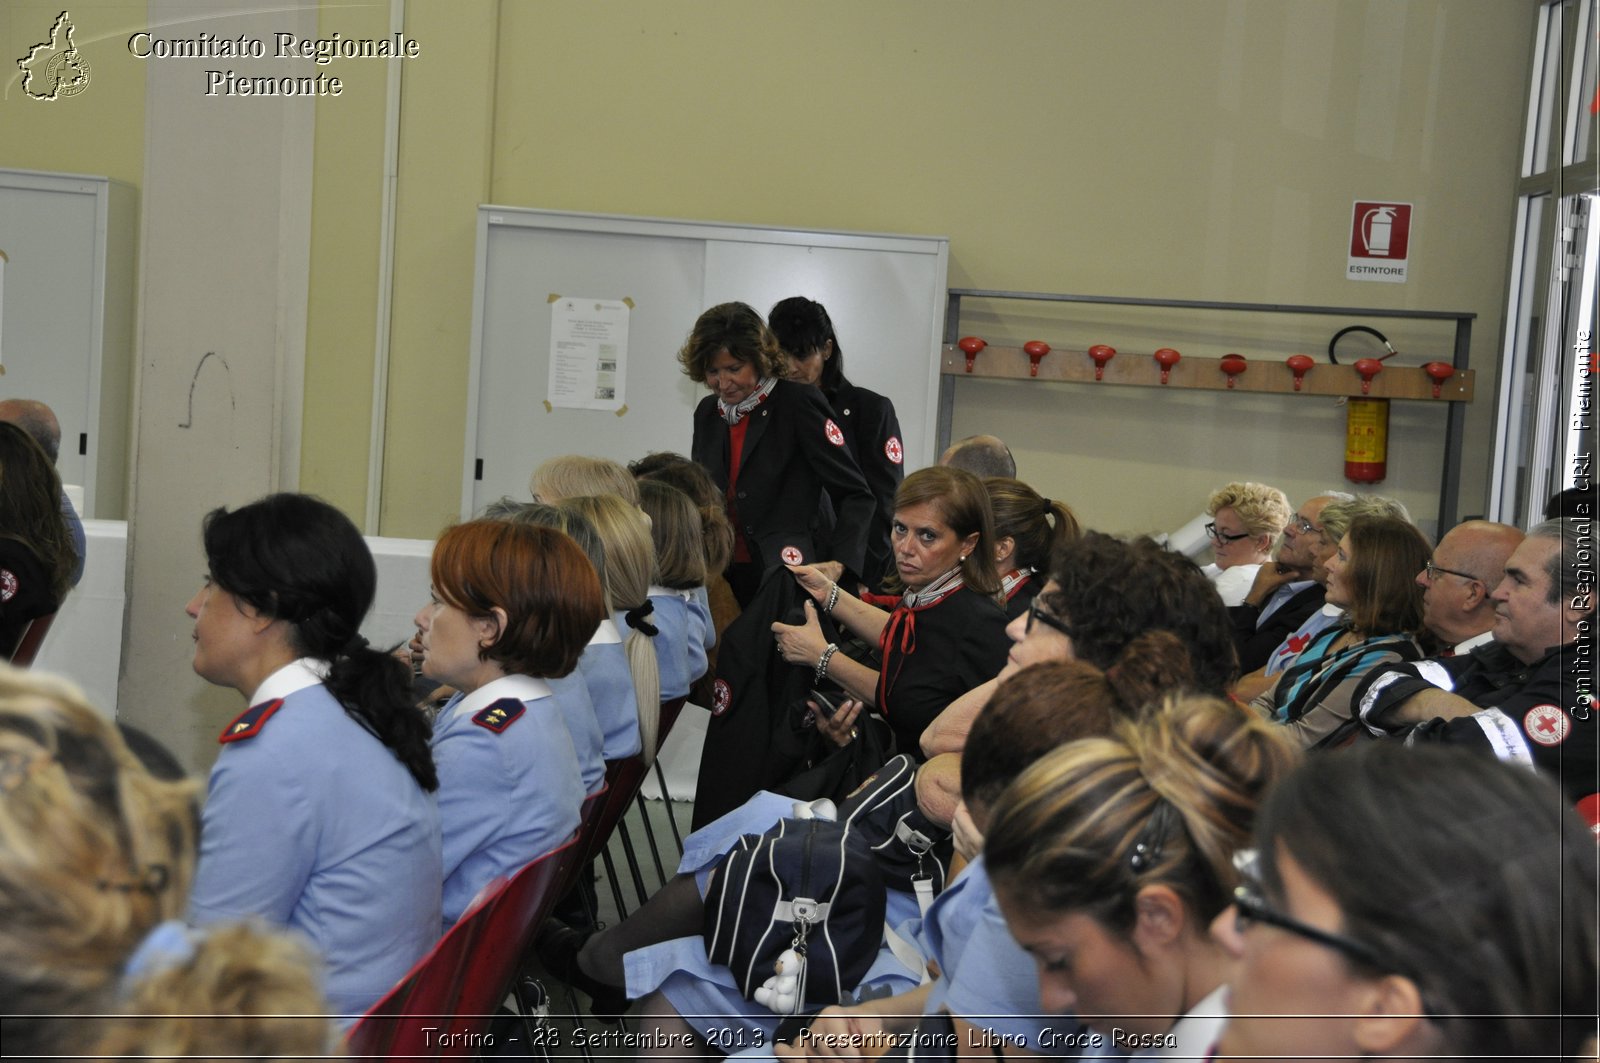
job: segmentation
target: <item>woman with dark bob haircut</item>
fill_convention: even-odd
[[[790,362],[759,315],[745,303],[724,303],[702,313],[677,357],[686,374],[713,392],[696,407],[691,455],[706,469],[725,498],[737,538],[727,578],[742,606],[749,603],[764,573],[778,565],[836,560],[858,576],[865,570],[876,504],[829,405],[818,390],[785,378]],[[837,519],[827,539],[815,541],[812,529],[826,491]]]
[[[825,306],[801,295],[780,300],[769,310],[768,325],[790,362],[789,380],[818,387],[833,410],[846,442],[874,497],[876,512],[869,541],[866,571],[861,574],[864,584],[878,590],[894,570],[889,540],[896,491],[904,475],[904,446],[897,415],[890,398],[853,383],[843,373],[844,354]]]
[[[239,690],[251,706],[223,730],[203,813],[202,840],[190,914],[202,923],[256,916],[300,930],[318,947],[328,965],[327,996],[336,1012],[358,1016],[397,982],[439,937],[441,866],[436,772],[428,744],[428,724],[411,699],[410,675],[400,660],[369,647],[358,631],[376,592],[376,567],[362,536],[346,516],[325,502],[302,494],[275,494],[236,510],[216,509],[205,517],[203,539],[210,572],[186,609],[194,624],[194,670],[209,682]]]
[[[605,614],[600,583],[593,566],[572,538],[552,528],[494,520],[477,520],[449,528],[436,543],[431,566],[432,598],[415,616],[423,651],[422,673],[459,691],[435,719],[431,744],[440,775],[439,802],[443,833],[443,913],[446,926],[458,919],[483,887],[499,875],[508,875],[564,842],[577,828],[586,791],[565,716],[547,679],[570,675]]]
[[[77,557],[69,527],[63,513],[60,479],[49,456],[25,430],[8,422],[0,422],[0,660],[9,661],[30,621],[55,611],[70,590]]]
[[[1596,845],[1593,835],[1552,782],[1529,770],[1459,750],[1377,743],[1309,760],[1269,796],[1259,816],[1232,914],[1218,921],[1213,931],[1237,962],[1231,981],[1231,1017],[1217,1048],[1220,1058],[1257,1060],[1325,1058],[1561,1061],[1593,1058],[1600,976]]]
[[[1431,558],[1431,547],[1422,533],[1407,521],[1390,517],[1367,517],[1354,520],[1327,562],[1326,603],[1345,608],[1343,619],[1312,639],[1271,687],[1251,702],[1253,709],[1285,726],[1305,749],[1339,746],[1356,732],[1352,701],[1361,678],[1378,665],[1417,660],[1424,654],[1415,637],[1422,632],[1422,589],[1414,579]]]

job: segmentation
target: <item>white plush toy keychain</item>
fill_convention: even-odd
[[[805,960],[804,956],[791,948],[784,951],[775,963],[775,975],[769,978],[753,992],[755,1001],[778,1015],[795,1015],[801,1010]]]

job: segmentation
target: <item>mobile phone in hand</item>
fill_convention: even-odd
[[[826,718],[831,718],[838,710],[840,704],[829,696],[819,691],[813,690],[809,696],[809,700],[816,705],[818,711]]]

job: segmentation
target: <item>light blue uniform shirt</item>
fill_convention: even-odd
[[[588,686],[596,715],[604,737],[603,756],[607,762],[638,754],[642,747],[638,718],[638,706],[630,667],[623,641],[623,614],[619,612],[611,620],[603,620],[580,659],[579,670]]]
[[[576,831],[585,794],[575,753],[556,699],[545,681],[521,674],[499,678],[444,705],[435,721],[431,743],[440,781],[439,806],[443,829],[443,914],[445,926],[453,924],[496,876],[509,875],[565,842]],[[485,712],[504,699],[523,707],[520,717],[484,720]]]
[[[434,796],[424,791],[390,749],[354,720],[320,683],[327,664],[303,658],[272,673],[254,693],[252,707],[282,698],[282,704],[251,737],[225,743],[210,774],[198,865],[191,897],[190,917],[197,925],[254,916],[304,932],[327,963],[326,997],[337,1013],[360,1016],[401,978],[439,937],[442,881],[440,815]]]
[[[654,607],[651,621],[661,633],[654,640],[657,653],[660,684],[660,700],[664,702],[688,695],[691,684],[704,675],[707,669],[707,650],[716,638],[703,588],[677,590],[651,585],[648,596]]]
[[[589,688],[581,674],[581,656],[579,666],[565,677],[545,679],[553,693],[565,722],[578,762],[585,794],[593,794],[603,787],[605,774],[604,737]]]

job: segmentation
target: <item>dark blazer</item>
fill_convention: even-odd
[[[1241,674],[1248,674],[1265,666],[1272,654],[1310,615],[1324,607],[1325,587],[1315,583],[1292,596],[1257,627],[1260,608],[1246,604],[1229,607],[1228,611],[1233,630],[1233,638],[1239,658]]]
[[[895,495],[904,475],[904,444],[894,405],[887,397],[865,388],[857,387],[846,380],[830,401],[848,444],[875,500],[876,510],[866,548],[866,568],[858,574],[873,589],[881,588],[885,578],[895,572],[890,535]],[[835,518],[831,506],[818,519],[819,539],[828,540]]]
[[[741,531],[763,569],[790,561],[841,561],[851,572],[862,572],[875,511],[875,501],[849,449],[844,432],[818,388],[780,379],[766,401],[748,414],[736,496],[731,501]],[[728,424],[718,415],[716,396],[708,395],[695,409],[692,457],[708,470],[718,487],[726,494],[730,462]],[[838,516],[826,541],[816,541],[811,530],[826,491]]]

